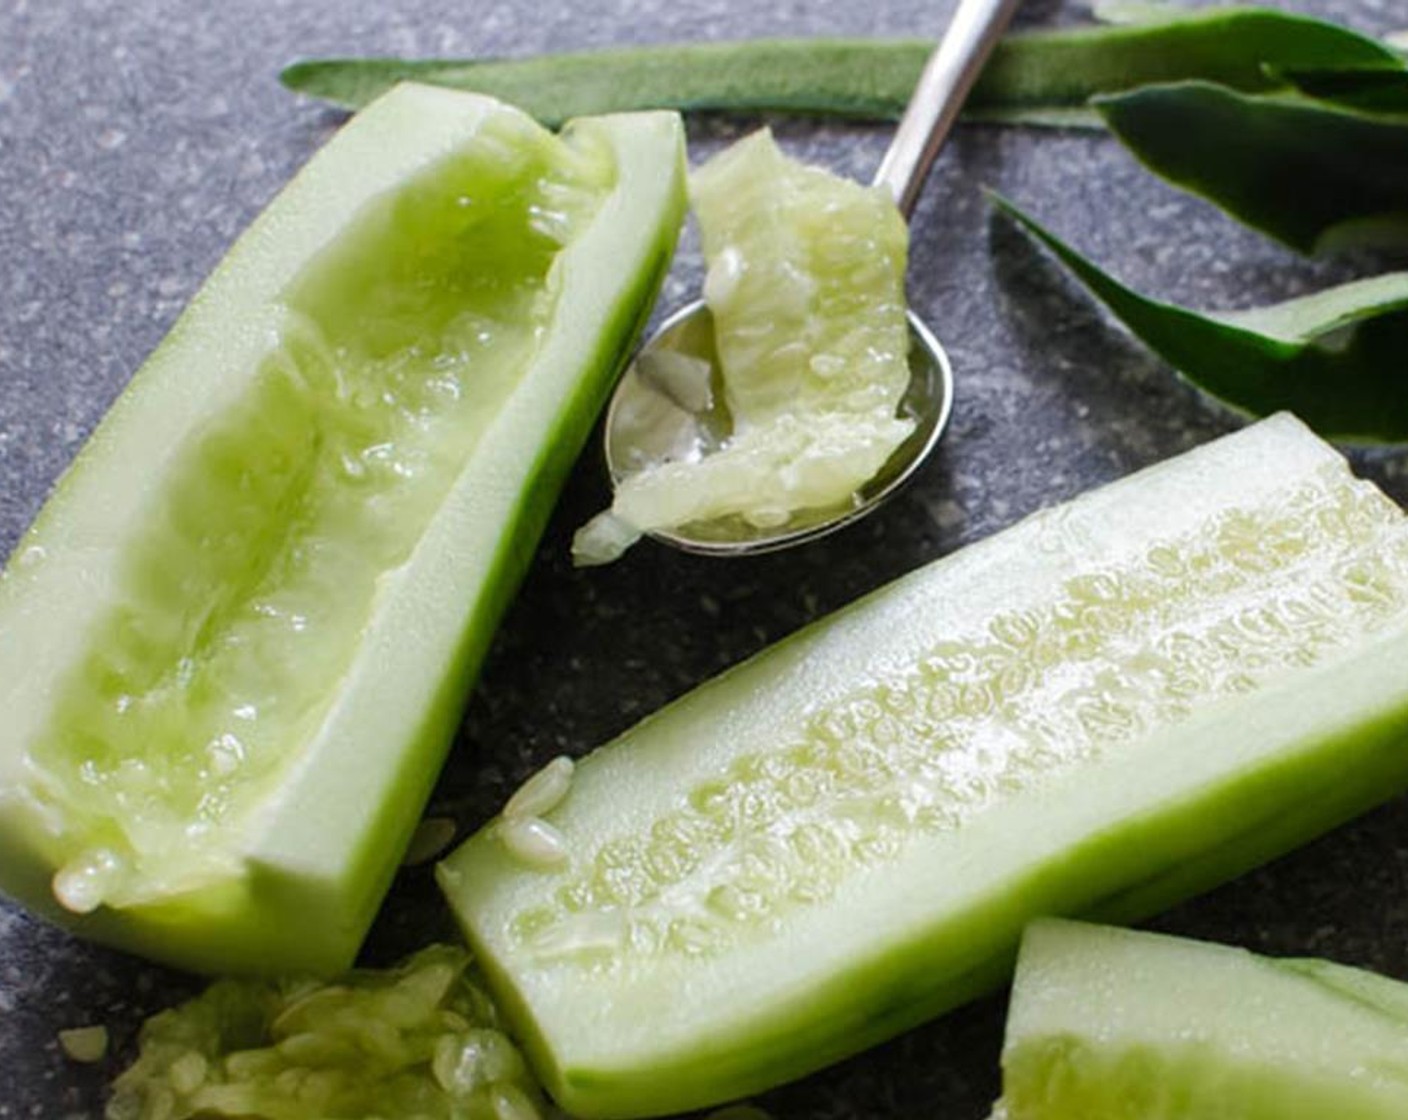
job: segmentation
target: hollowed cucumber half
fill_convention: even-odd
[[[682,129],[673,113],[582,119],[554,137],[517,110],[486,98],[406,85],[388,94],[345,126],[243,235],[102,422],[15,551],[0,591],[0,886],[30,907],[87,935],[198,971],[329,972],[349,965],[414,827],[493,629],[531,554],[560,485],[656,292],[676,240],[683,204]]]
[[[1284,414],[1056,508],[899,580],[694,691],[580,762],[564,800],[530,819],[512,811],[469,840],[441,866],[441,883],[548,1087],[570,1113],[596,1117],[659,1114],[750,1093],[860,1050],[996,985],[1008,975],[1024,924],[1044,913],[1131,920],[1240,873],[1408,785],[1408,518],[1297,421]]]
[[[1322,960],[1276,960],[1231,947],[1141,932],[1049,919],[1034,923],[1023,936],[1003,1053],[1004,1095],[992,1120],[1200,1120],[1213,1116],[1242,1120],[1399,1120],[1408,1114],[1408,984]]]

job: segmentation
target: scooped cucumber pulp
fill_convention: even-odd
[[[669,259],[683,203],[680,127],[672,113],[583,120],[555,137],[512,108],[484,98],[407,86],[389,94],[347,125],[244,235],[110,412],[12,557],[0,594],[0,886],[31,906],[86,933],[174,963],[209,971],[331,971],[349,964],[417,819],[474,670]]]
[[[1026,921],[1047,913],[1129,920],[1234,876],[1408,785],[1408,518],[1292,417],[1280,416],[1036,516],[894,583],[695,690],[580,762],[565,799],[543,815],[563,859],[528,861],[513,847],[523,821],[497,820],[441,865],[442,885],[549,1091],[573,1114],[596,1117],[659,1114],[748,1094],[833,1061],[948,1009],[1005,979]]]
[[[538,1120],[541,1096],[518,1049],[502,1031],[500,1020],[462,949],[434,944],[390,970],[357,970],[326,984],[310,980],[219,980],[196,998],[152,1017],[142,1026],[139,1058],[117,1078],[105,1113],[109,1120],[175,1120],[260,1117],[275,1120],[359,1120],[374,1117],[422,1120]]]
[[[1198,1120],[1213,1116],[1236,1120],[1396,1120],[1408,1115],[1408,984],[1325,961],[1268,959],[1241,949],[1154,934],[1051,919],[1034,923],[1024,935],[1015,978],[1003,1056],[1004,1090],[993,1120]]]
[[[909,233],[891,195],[882,187],[866,187],[785,157],[766,129],[733,144],[693,173],[691,191],[709,267],[703,293],[712,321],[716,374],[707,360],[667,349],[649,354],[657,372],[670,357],[677,368],[694,369],[695,393],[711,399],[698,440],[662,459],[623,464],[610,513],[580,532],[573,550],[580,564],[615,559],[622,543],[644,532],[688,526],[698,538],[744,540],[761,528],[780,531],[799,527],[820,511],[845,510],[916,427],[912,417],[898,415],[909,381],[909,339],[904,284]]]

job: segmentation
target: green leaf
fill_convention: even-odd
[[[1110,276],[1009,201],[993,195],[995,203],[1032,236],[1042,243],[1149,348],[1173,365],[1187,380],[1235,409],[1258,417],[1289,409],[1324,436],[1358,442],[1408,442],[1408,272],[1397,272],[1354,282],[1305,297],[1254,310],[1226,313],[1202,313],[1141,295]]]
[[[1115,135],[1153,172],[1182,188],[1211,201],[1245,223],[1303,252],[1369,240],[1408,240],[1408,116],[1372,115],[1291,95],[1254,96],[1200,81],[1140,88],[1127,93],[1097,98],[1093,103]]]
[[[1283,72],[1403,72],[1402,56],[1383,44],[1339,26],[1314,19],[1258,8],[1228,8],[1178,12],[1141,3],[1133,8],[1141,17],[1137,22],[1009,36],[993,56],[971,98],[970,107],[980,115],[994,110],[1006,115],[1057,108],[1084,109],[1091,98],[1153,84],[1195,80],[1211,82],[1246,92],[1265,92],[1284,87]]]
[[[1375,113],[1408,114],[1408,69],[1402,70],[1334,70],[1290,71],[1282,75],[1289,84],[1306,96],[1353,109]]]
[[[358,108],[400,80],[412,80],[490,94],[515,104],[554,127],[575,116],[651,108],[740,111],[779,110],[874,118],[897,117],[932,45],[922,40],[797,40],[775,39],[728,43],[679,44],[566,53],[516,59],[410,60],[387,58],[308,60],[292,64],[279,75],[286,87],[351,108]]]
[[[774,39],[719,43],[662,45],[549,55],[523,59],[405,60],[386,58],[306,60],[287,67],[280,78],[289,88],[351,108],[362,105],[398,81],[412,80],[486,92],[518,105],[554,126],[578,115],[656,107],[741,112],[766,110],[885,119],[899,116],[933,43],[925,40]],[[1402,58],[1387,46],[1336,25],[1306,17],[1257,8],[1223,8],[1159,15],[1157,19],[1129,24],[1019,33],[1007,37],[996,51],[970,99],[970,112],[980,117],[1028,123],[1100,124],[1084,105],[1091,96],[1150,83],[1199,78],[1254,92],[1283,86],[1279,73],[1330,70],[1346,72],[1402,69]]]

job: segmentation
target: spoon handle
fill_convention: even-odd
[[[1021,0],[962,0],[941,40],[928,59],[895,134],[872,182],[889,188],[906,220],[912,215],[922,183],[960,111],[961,106],[985,62]]]

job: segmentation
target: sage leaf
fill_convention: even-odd
[[[1288,409],[1324,436],[1352,442],[1375,443],[1408,441],[1408,272],[1396,272],[1357,281],[1267,307],[1227,313],[1199,312],[1141,295],[1116,280],[1009,201],[994,195],[994,203],[1065,265],[1135,336],[1182,374],[1190,382],[1236,410],[1257,417]]]
[[[1146,167],[1175,185],[1211,201],[1241,221],[1304,253],[1356,243],[1408,240],[1408,116],[1376,115],[1291,95],[1250,95],[1201,81],[1142,88],[1092,101],[1112,131]]]
[[[283,70],[280,80],[291,89],[349,108],[358,108],[400,80],[411,80],[485,92],[518,105],[552,126],[579,115],[653,108],[739,112],[773,111],[890,120],[902,112],[933,43],[919,39],[762,39],[736,42],[659,45],[556,54],[519,59],[457,59],[336,58],[299,61]],[[1403,58],[1388,46],[1331,23],[1267,9],[1248,7],[1186,11],[1136,23],[1014,33],[1000,43],[968,101],[970,117],[1024,123],[1099,126],[1101,120],[1085,106],[1090,97],[1150,83],[1198,78],[1253,92],[1284,86],[1282,73],[1333,70],[1348,72],[1402,69]]]

